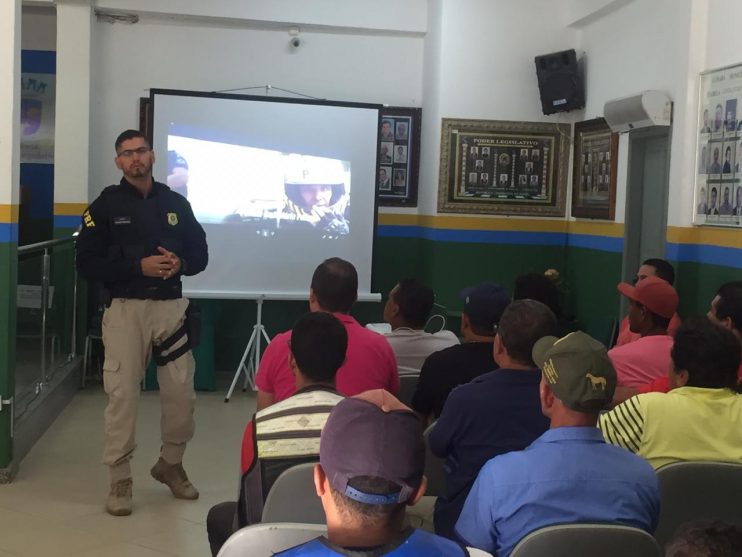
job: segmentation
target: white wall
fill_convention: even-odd
[[[148,88],[167,88],[212,91],[269,84],[308,95],[336,100],[379,103],[407,106],[421,106],[422,99],[423,36],[407,34],[365,34],[357,30],[348,33],[311,31],[302,32],[302,46],[294,52],[289,48],[289,36],[285,29],[246,28],[240,24],[190,20],[167,21],[143,17],[139,24],[132,25],[97,23],[94,29],[92,132],[92,164],[90,190],[92,197],[107,185],[118,181],[119,175],[113,164],[113,142],[119,131],[138,125],[138,98],[148,95]],[[264,89],[245,93],[262,94]],[[164,179],[155,167],[155,176]]]
[[[706,49],[706,0],[633,0],[616,10],[581,28],[581,48],[586,52],[587,98],[585,118],[601,116],[606,101],[650,89],[665,90],[674,102],[671,148],[670,185],[668,212],[668,225],[689,226],[692,219],[698,74],[701,70]],[[619,169],[616,213],[618,222],[624,222],[628,144],[628,135],[622,135],[619,147]],[[720,32],[721,51],[732,49],[733,35]]]
[[[429,35],[440,35],[428,39],[426,57],[430,55],[433,60],[426,60],[426,93],[424,111],[423,151],[421,157],[419,213],[436,214],[439,169],[441,117],[456,118],[564,122],[580,119],[580,112],[551,116],[542,115],[534,61],[536,55],[577,47],[577,30],[567,28],[563,25],[560,3],[547,0],[512,1],[508,0],[443,0],[429,3]],[[439,83],[439,100],[428,106],[428,87]],[[438,64],[438,68],[429,68],[427,63]]]

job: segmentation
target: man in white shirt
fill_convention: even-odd
[[[419,370],[428,356],[434,352],[459,344],[459,340],[453,332],[445,330],[435,333],[424,332],[424,328],[434,303],[434,294],[431,288],[414,279],[402,279],[390,292],[384,310],[384,321],[391,325],[392,331],[385,335],[395,354],[399,367],[411,368]]]

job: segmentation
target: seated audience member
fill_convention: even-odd
[[[608,353],[617,374],[619,386],[636,388],[651,381],[656,378],[667,374],[670,363],[670,350],[674,341],[666,329],[677,308],[678,296],[674,289],[665,281],[657,277],[648,277],[634,286],[624,283],[618,284],[618,290],[630,300],[628,315],[631,331],[640,334],[639,340],[611,349]]]
[[[722,285],[711,302],[707,316],[710,321],[731,330],[740,343],[740,348],[742,352],[742,281],[734,281]],[[669,380],[667,376],[662,376],[634,390],[630,395],[648,392],[669,392]],[[742,382],[742,365],[738,371],[738,382]]]
[[[288,362],[296,383],[296,393],[290,397],[256,413],[245,429],[242,442],[240,491],[237,502],[221,502],[210,509],[207,518],[207,528],[212,555],[216,555],[223,544],[236,529],[260,522],[264,501],[272,485],[282,472],[294,465],[318,460],[321,431],[329,415],[329,409],[344,398],[335,391],[335,376],[345,358],[348,337],[344,326],[330,314],[321,312],[307,313],[299,319],[292,330]]]
[[[384,308],[384,321],[391,325],[392,332],[385,335],[394,352],[398,366],[420,370],[426,358],[434,352],[459,344],[458,338],[451,331],[443,330],[433,334],[425,332],[424,328],[433,306],[434,300],[434,294],[432,289],[415,279],[403,279],[390,292]]]
[[[534,272],[520,275],[516,278],[513,293],[513,300],[528,299],[532,299],[544,303],[555,315],[559,324],[559,331],[562,336],[571,331],[562,313],[559,290],[554,280],[544,274]]]
[[[387,392],[376,390],[343,400],[332,411],[323,431],[320,446],[320,463],[315,468],[315,488],[326,514],[327,535],[275,554],[280,557],[307,555],[347,556],[352,555],[372,557],[389,555],[466,556],[468,551],[456,543],[421,530],[404,527],[405,509],[419,500],[425,489],[424,467],[425,449],[420,422],[412,411]]]
[[[534,300],[520,300],[511,303],[503,312],[494,342],[494,356],[499,368],[453,390],[446,401],[442,414],[429,434],[428,441],[430,448],[435,455],[445,459],[446,493],[435,502],[434,519],[436,533],[454,539],[454,527],[470,489],[483,465],[491,458],[512,451],[524,449],[548,428],[548,421],[541,412],[538,392],[541,374],[532,360],[531,352],[536,341],[545,336],[555,335],[557,327],[556,318],[548,307]]]
[[[650,276],[657,276],[672,285],[674,284],[675,276],[674,269],[671,264],[662,259],[656,258],[651,258],[644,261],[639,268],[633,283],[637,284],[642,280]],[[615,345],[620,346],[639,339],[640,335],[630,330],[628,316],[625,316],[620,324],[618,336]],[[671,337],[681,324],[679,316],[675,313],[672,317],[668,327],[668,333]]]
[[[645,393],[632,397],[601,417],[599,423],[606,441],[627,449],[646,459],[655,469],[675,461],[707,461],[742,462],[742,396],[737,394],[737,372],[740,365],[740,345],[733,333],[703,318],[697,318],[684,323],[676,333],[671,355],[672,365],[668,374],[671,391],[667,393]]]
[[[742,526],[730,524],[719,521],[692,521],[681,526],[673,538],[665,546],[665,557],[739,557],[742,553]]]
[[[420,377],[411,404],[414,410],[424,418],[424,423],[439,417],[449,393],[458,385],[466,383],[483,374],[497,369],[498,365],[494,360],[493,345],[495,334],[502,313],[510,302],[508,295],[499,285],[492,283],[483,283],[464,289],[460,294],[465,303],[462,314],[460,328],[463,344],[453,346],[430,355],[425,361],[421,369]]]
[[[348,346],[346,360],[338,372],[336,382],[337,390],[346,397],[375,388],[383,388],[395,394],[400,386],[394,353],[384,337],[361,326],[349,313],[357,298],[358,275],[352,263],[338,258],[329,258],[319,265],[313,274],[309,295],[309,309],[314,312],[321,311],[332,313],[345,327],[348,334]],[[257,410],[261,410],[274,403],[287,398],[295,392],[295,382],[288,364],[289,343],[291,332],[287,331],[275,336],[265,349],[256,374],[257,400]]]
[[[655,472],[644,460],[604,441],[597,424],[599,413],[611,403],[617,377],[603,345],[583,332],[574,332],[562,338],[546,337],[538,341],[533,348],[533,359],[543,372],[539,392],[542,411],[550,420],[550,429],[524,450],[496,456],[483,467],[467,499],[456,527],[457,536],[468,545],[507,557],[519,540],[531,532],[549,525],[571,523],[603,523],[628,525],[653,533],[659,516],[659,487]]]

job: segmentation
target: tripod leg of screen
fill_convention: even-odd
[[[236,371],[229,389],[225,398],[224,402],[229,402],[241,373],[245,373],[243,392],[247,389],[248,384],[254,387],[254,379],[259,365],[261,336],[266,340],[266,345],[270,340],[262,323],[262,305],[264,298],[262,296],[256,299],[257,309],[256,323],[253,327],[252,333]]]

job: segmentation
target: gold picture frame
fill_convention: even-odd
[[[571,125],[565,124],[530,122],[456,119],[443,118],[441,130],[441,156],[439,182],[438,211],[444,213],[500,214],[530,216],[565,216]]]

